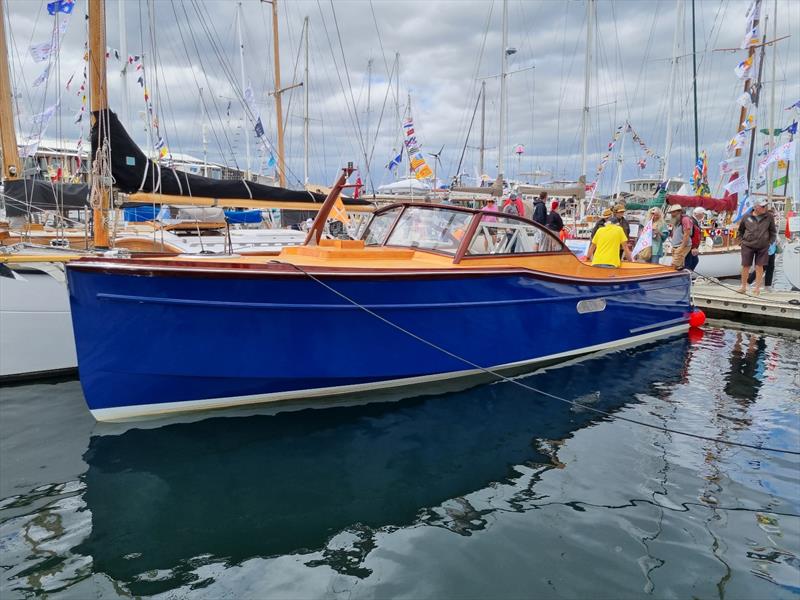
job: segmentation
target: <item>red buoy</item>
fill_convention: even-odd
[[[697,309],[689,315],[689,323],[691,327],[698,328],[702,326],[706,322],[706,317],[705,313],[701,310]]]

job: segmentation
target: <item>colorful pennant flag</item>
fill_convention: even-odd
[[[724,187],[725,191],[731,194],[735,194],[739,193],[744,192],[748,189],[748,184],[746,176],[740,174],[737,178],[732,180]]]
[[[256,121],[254,129],[255,131],[256,137],[260,138],[260,137],[264,136],[265,132],[260,116],[259,116]]]
[[[749,56],[749,57],[739,63],[735,69],[735,73],[739,79],[744,79],[748,74],[752,66],[753,62],[753,56]]]
[[[757,32],[757,27],[751,27],[747,32],[744,38],[740,47],[743,50],[748,49],[752,45],[758,45]]]
[[[773,188],[777,188],[788,184],[788,174],[774,180],[773,183]]]
[[[386,168],[392,171],[399,166],[402,162],[403,154],[401,150],[398,155],[390,161]]]
[[[789,161],[792,159],[795,153],[797,141],[793,140],[786,143],[776,148],[760,161],[759,162],[759,173],[763,173],[769,165],[780,160]]]
[[[47,4],[47,8],[49,15],[54,16],[59,12],[70,15],[74,7],[74,0],[56,0]]]

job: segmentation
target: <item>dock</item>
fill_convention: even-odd
[[[692,284],[692,299],[696,307],[704,311],[709,318],[721,318],[748,323],[786,327],[800,330],[800,292],[788,291],[763,291],[759,296],[738,293],[736,283],[728,287],[713,282],[697,281]]]

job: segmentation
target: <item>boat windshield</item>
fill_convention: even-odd
[[[472,218],[473,213],[438,207],[427,207],[407,206],[393,230],[386,241],[386,245],[425,249],[455,255]]]
[[[381,213],[375,214],[369,223],[362,237],[366,246],[382,245],[385,241],[391,227],[403,207],[396,207]]]

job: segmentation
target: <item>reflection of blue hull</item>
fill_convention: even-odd
[[[274,273],[215,277],[160,273],[145,277],[77,265],[69,268],[72,310],[82,384],[90,408],[99,420],[114,420],[159,413],[357,391],[472,374],[472,368],[388,326],[306,277]],[[397,324],[482,366],[520,366],[669,334],[684,328],[689,307],[689,278],[682,274],[622,283],[591,283],[548,280],[523,272],[456,274],[418,275],[414,278],[324,276],[328,284]],[[579,301],[602,297],[604,310],[579,313]]]
[[[150,595],[172,588],[174,579],[153,581],[139,574],[163,568],[175,578],[186,574],[179,567],[202,555],[236,564],[256,556],[265,557],[317,550],[339,531],[352,527],[406,526],[418,520],[421,511],[519,476],[514,465],[549,462],[537,448],[539,440],[563,440],[598,418],[596,414],[527,392],[513,385],[502,384],[394,405],[376,405],[242,418],[215,418],[151,429],[132,429],[121,435],[93,436],[84,459],[88,463],[83,498],[91,518],[91,532],[75,552],[92,558],[94,569],[124,583],[132,594]],[[685,338],[653,346],[614,353],[536,375],[532,383],[540,389],[585,401],[589,396],[593,407],[612,412],[644,393],[659,396],[679,382],[688,350]],[[330,566],[344,570],[362,566],[351,556]],[[468,518],[464,528],[481,529],[486,524]],[[518,500],[524,502],[526,489],[520,489]],[[613,428],[605,436],[620,433]]]

